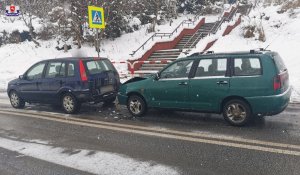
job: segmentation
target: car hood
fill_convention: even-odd
[[[141,81],[148,79],[149,77],[148,78],[140,77],[135,77],[131,79],[130,79],[122,84],[124,85],[130,83]]]
[[[20,79],[18,78],[15,79],[8,82],[8,85],[12,85],[17,83]]]

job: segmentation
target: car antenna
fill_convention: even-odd
[[[281,32],[279,32],[275,38],[263,49],[265,50],[276,40],[278,39],[281,34]],[[281,31],[282,31],[282,30],[281,29]]]
[[[264,48],[265,51],[272,43],[272,42],[268,44],[267,47]]]

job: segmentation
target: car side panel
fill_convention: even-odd
[[[274,62],[269,58],[260,58],[261,63],[262,67],[262,75],[246,76],[232,76],[230,82],[231,82],[230,86],[230,90],[229,94],[231,95],[245,97],[267,96],[275,94],[274,93],[273,86],[273,79],[276,74],[276,71],[274,66]],[[246,58],[248,57],[252,57],[250,56],[246,56]]]
[[[208,111],[215,112],[219,112],[219,108],[220,104],[224,98],[225,98],[229,91],[230,82],[230,78],[228,77],[205,77],[203,78],[194,78],[190,79],[189,97],[190,107],[193,110]],[[218,84],[218,82],[227,82],[227,84]]]

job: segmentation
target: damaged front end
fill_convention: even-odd
[[[124,105],[126,105],[128,98],[128,94],[135,93],[140,94],[144,94],[144,90],[147,85],[153,81],[153,77],[152,75],[149,77],[135,77],[127,81],[122,84],[119,90],[118,95],[119,104]]]
[[[133,78],[132,78],[123,83],[123,85],[126,84],[139,81],[147,79],[148,78],[142,77],[135,77]]]

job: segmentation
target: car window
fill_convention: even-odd
[[[286,67],[282,59],[278,53],[275,53],[271,56],[273,57],[278,70],[279,70],[280,73],[285,71],[286,69]]]
[[[65,77],[65,63],[59,62],[50,62],[47,66],[45,76],[45,78],[50,78],[61,77]]]
[[[104,71],[115,70],[112,64],[107,60],[89,60],[91,61],[86,61],[85,63],[87,70],[88,74],[95,74],[100,73]]]
[[[235,58],[234,61],[234,75],[237,76],[246,76],[261,75],[262,73],[260,59],[258,58]]]
[[[160,76],[162,79],[175,78],[187,78],[191,69],[193,62],[193,60],[187,60],[183,61],[177,62],[173,64],[167,68],[163,71],[161,72]]]
[[[223,59],[201,59],[199,62],[195,75],[195,77],[199,77],[216,76],[225,76],[227,68],[227,59],[225,58],[221,58]]]
[[[74,63],[69,63],[68,66],[67,75],[68,77],[72,77],[75,76],[75,71],[74,73],[75,68],[74,70],[75,66]]]
[[[45,65],[45,63],[40,63],[38,64],[33,67],[28,71],[26,76],[28,80],[33,80],[41,78],[42,76]]]

